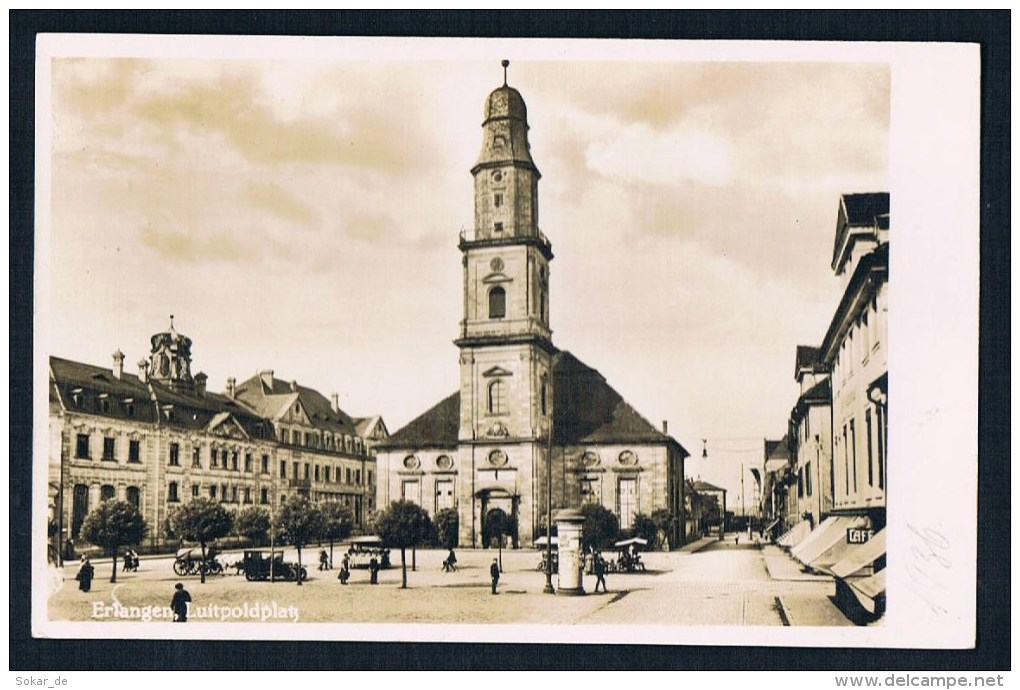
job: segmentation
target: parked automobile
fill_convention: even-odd
[[[270,552],[265,550],[246,550],[242,560],[238,566],[239,572],[243,572],[247,581],[263,581],[271,579],[278,579],[286,581],[296,581],[299,573],[302,581],[307,580],[307,569],[303,566],[299,568],[296,563],[287,562],[283,560],[283,552],[279,551]]]

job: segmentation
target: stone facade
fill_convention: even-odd
[[[460,384],[457,392],[411,422],[379,447],[379,506],[398,500],[412,500],[434,514],[444,508],[456,508],[460,517],[460,546],[485,546],[486,522],[492,510],[503,510],[517,527],[510,539],[513,546],[527,545],[544,530],[550,509],[577,508],[587,502],[599,502],[617,514],[626,529],[636,513],[668,508],[683,525],[684,499],[683,460],[688,454],[679,443],[641,418],[598,372],[553,345],[549,317],[551,244],[538,227],[538,182],[541,176],[530,154],[526,105],[519,92],[505,84],[491,93],[485,103],[481,153],[474,167],[474,227],[460,236],[463,271],[463,312],[459,339]],[[669,543],[682,542],[677,529]]]
[[[206,391],[204,374],[191,375],[190,340],[171,329],[154,336],[149,359],[140,361],[138,376],[123,372],[123,355],[116,351],[111,369],[50,357],[49,471],[50,514],[62,533],[58,540],[77,539],[81,522],[101,501],[110,498],[129,501],[139,507],[151,530],[145,544],[155,547],[166,541],[165,520],[172,509],[199,496],[213,498],[236,510],[257,504],[273,510],[289,495],[300,494],[317,501],[336,500],[350,504],[360,525],[375,506],[375,458],[370,448],[387,435],[381,418],[372,418],[370,441],[357,435],[356,422],[337,409],[330,415],[323,413],[322,395],[303,387],[286,397],[292,401],[279,415],[262,414],[256,401],[230,379],[226,395]],[[314,418],[295,412],[308,399]]]

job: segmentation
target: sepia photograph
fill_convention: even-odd
[[[314,640],[972,648],[975,642],[976,537],[979,56],[975,46],[828,43],[41,34],[37,48],[32,633],[39,638]],[[935,304],[958,316],[951,332],[935,317]],[[932,378],[932,362],[957,361]]]

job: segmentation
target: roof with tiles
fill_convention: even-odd
[[[263,417],[276,420],[291,407],[295,400],[299,400],[312,426],[319,429],[342,433],[352,436],[358,435],[355,421],[342,410],[334,410],[330,401],[316,390],[293,382],[273,377],[257,374],[235,387],[234,395],[236,399],[249,406]]]
[[[143,383],[136,375],[124,373],[117,379],[113,370],[50,356],[51,399],[55,396],[64,409],[107,417],[195,430],[211,430],[229,416],[238,422],[248,435],[258,435],[257,428],[262,421],[258,416],[225,396],[210,392],[191,394],[175,391],[164,385],[154,381]]]
[[[586,365],[568,352],[560,351],[553,358],[554,442],[563,445],[594,443],[673,443],[685,457],[690,455],[676,440],[661,432],[644,418],[611,387],[599,372]],[[460,393],[454,393],[394,433],[384,445],[391,447],[435,447],[452,448],[457,446],[460,420]]]
[[[832,264],[834,270],[840,262],[840,257],[845,244],[852,243],[853,239],[852,228],[867,228],[877,230],[889,230],[890,196],[888,192],[841,194],[837,219],[837,226],[833,251]]]
[[[805,369],[814,371],[822,366],[820,348],[815,346],[797,345],[796,350],[795,375]]]
[[[701,480],[695,480],[693,483],[693,488],[699,492],[719,492],[726,493],[727,489],[722,488]]]

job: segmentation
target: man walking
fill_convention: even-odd
[[[500,571],[497,559],[494,558],[490,567],[491,585],[491,593],[495,596],[497,593],[497,587],[500,576]]]
[[[605,578],[606,564],[604,559],[601,554],[595,555],[594,568],[594,573],[597,578],[594,591],[597,593],[600,582],[604,592],[608,592]]]
[[[191,596],[184,588],[182,583],[175,584],[175,592],[172,598],[171,607],[173,614],[173,620],[176,622],[187,622],[188,605],[191,601]]]

